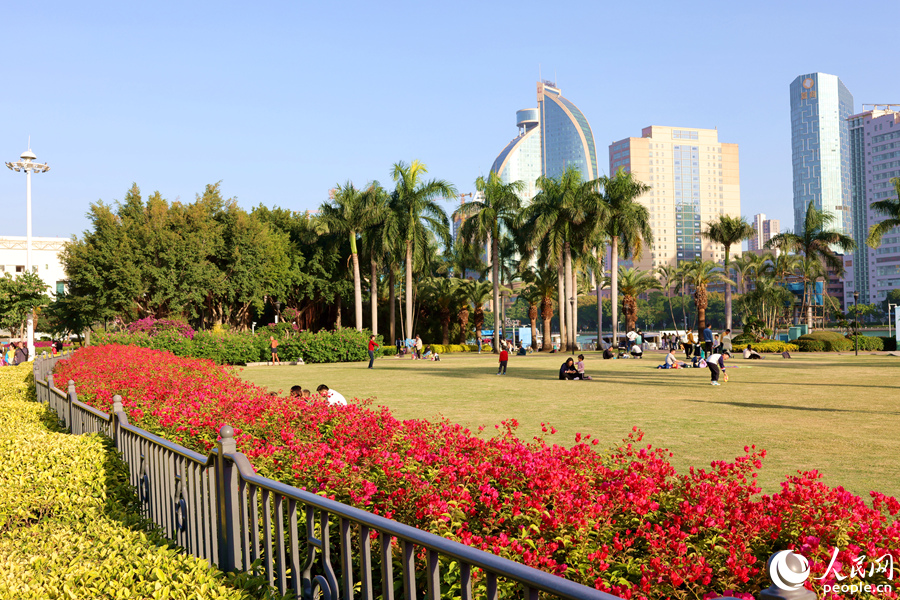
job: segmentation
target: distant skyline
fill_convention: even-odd
[[[233,3],[81,3],[45,2],[23,11],[7,11],[0,25],[6,51],[0,96],[0,162],[16,160],[31,138],[32,151],[53,170],[34,177],[34,235],[68,237],[89,227],[85,215],[91,202],[120,200],[134,181],[146,196],[158,189],[167,200],[192,201],[206,184],[222,180],[222,191],[248,209],[260,204],[302,211],[317,208],[334,185],[350,179],[359,186],[375,178],[389,188],[392,163],[418,159],[428,164],[430,176],[450,180],[462,192],[474,191],[474,178],[487,173],[498,151],[515,133],[515,110],[535,106],[535,84],[541,72],[586,114],[599,149],[652,125],[692,128],[718,128],[721,138],[740,145],[742,213],[749,219],[761,212],[786,224],[793,222],[789,83],[801,73],[822,72],[837,75],[853,92],[858,113],[864,103],[900,103],[900,82],[889,74],[894,35],[891,19],[849,18],[845,3],[733,5],[715,2],[618,4],[575,2],[554,11],[537,2],[427,4],[397,3],[307,4],[275,2],[264,7]],[[25,235],[25,176],[0,170],[0,235]],[[540,36],[521,18],[540,15]]]

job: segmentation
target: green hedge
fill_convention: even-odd
[[[798,352],[799,348],[797,344],[783,342],[779,341],[770,340],[751,344],[753,349],[761,353],[782,353],[786,351],[791,352]],[[748,344],[745,343],[741,344],[734,344],[733,349],[735,353],[742,352]]]
[[[884,343],[881,337],[858,335],[858,349],[868,351],[880,351],[884,350]],[[851,350],[856,349],[856,343],[853,336],[848,336],[848,340],[851,345]]]
[[[342,329],[334,331],[307,332],[294,332],[289,323],[259,329],[255,332],[222,332],[200,331],[191,339],[174,332],[164,332],[154,335],[143,333],[115,332],[97,332],[92,343],[98,344],[125,344],[169,351],[178,356],[209,359],[219,364],[242,365],[253,362],[262,362],[270,359],[270,335],[279,340],[278,354],[281,361],[294,361],[301,359],[307,363],[355,362],[368,360],[368,340],[371,332]],[[390,346],[377,350],[376,356],[389,355],[396,352]],[[378,343],[383,343],[382,336],[377,336]]]
[[[463,345],[453,344],[449,345],[435,344],[430,344],[433,351],[439,354],[467,352],[477,352],[478,350],[477,345]]]
[[[803,352],[842,352],[851,350],[853,346],[851,341],[841,334],[836,332],[823,331],[811,333],[801,336],[794,341]]]
[[[745,345],[749,343],[752,344],[756,342],[756,337],[747,333],[743,333],[732,338],[732,342],[733,346],[741,344]]]
[[[204,561],[178,550],[141,516],[141,505],[129,483],[128,473],[108,439],[95,435],[75,436],[60,432],[55,416],[46,407],[29,400],[34,394],[30,365],[0,368],[0,462],[5,466],[0,471],[0,589],[7,590],[3,597],[38,600],[62,598],[109,599],[129,598],[222,600],[278,597],[261,578],[247,575],[225,575]]]

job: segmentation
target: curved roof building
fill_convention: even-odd
[[[561,175],[569,165],[577,166],[586,180],[594,179],[599,176],[594,138],[589,124],[583,113],[571,102],[562,96],[560,90],[551,82],[542,81],[537,83],[537,96],[538,108],[530,108],[517,111],[517,125],[520,133],[498,155],[491,168],[506,183],[519,180],[526,182],[526,189],[521,196],[528,201],[536,194],[535,180],[542,175],[553,177]]]

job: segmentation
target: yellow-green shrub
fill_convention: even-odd
[[[784,351],[793,352],[799,352],[799,345],[771,340],[751,344],[753,349],[761,353],[783,353]],[[733,347],[734,352],[741,352],[746,348],[748,344],[735,344]]]
[[[430,344],[433,351],[439,354],[465,352],[477,352],[477,345],[464,345],[452,344],[448,345],[436,344]]]
[[[8,593],[3,598],[29,599],[64,598],[105,599],[134,598],[200,599],[204,600],[270,598],[278,597],[261,577],[245,574],[227,575],[176,548],[140,515],[140,505],[129,483],[127,470],[108,439],[95,435],[76,436],[58,432],[57,417],[44,406],[33,401],[33,381],[31,365],[0,368],[0,464],[5,465],[0,471],[0,588]]]

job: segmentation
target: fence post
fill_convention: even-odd
[[[225,425],[219,431],[220,439],[217,443],[218,452],[216,459],[216,467],[218,522],[217,530],[218,544],[219,568],[226,572],[237,570],[241,564],[241,559],[239,547],[240,534],[239,529],[239,521],[238,472],[233,460],[224,455],[236,453],[236,443],[233,437],[234,433],[232,426]]]
[[[52,407],[50,402],[52,397],[52,389],[55,387],[53,375],[54,374],[50,373],[47,378],[47,383],[48,385],[47,390],[46,403]]]
[[[77,394],[74,381],[70,379],[68,382],[68,388],[67,401],[68,399],[66,414],[67,412],[67,422],[66,424],[72,434],[76,433],[73,427],[73,414],[74,410],[73,405],[75,400],[77,400]]]
[[[124,416],[124,412],[122,403],[122,399],[120,395],[117,394],[113,396],[113,409],[111,417],[110,431],[109,433],[115,447],[119,450],[119,438],[120,416]]]

